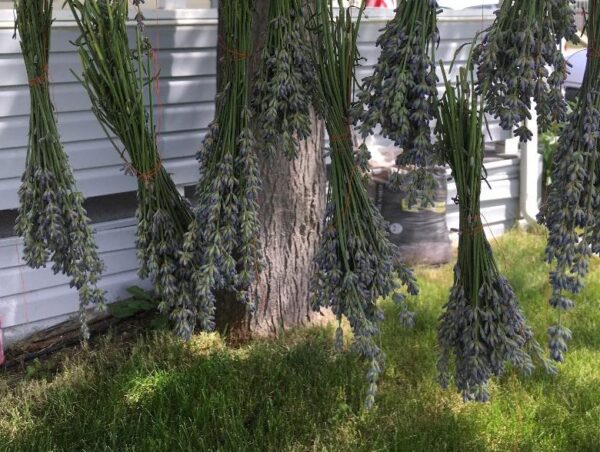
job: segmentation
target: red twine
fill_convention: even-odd
[[[465,228],[462,228],[457,231],[460,235],[475,235],[484,232],[484,226],[481,220],[480,215],[475,215],[466,217],[467,223],[471,225]]]
[[[349,139],[351,140],[352,138],[352,136],[350,132],[349,132],[342,134],[334,135],[329,138],[329,141],[332,143],[337,142],[341,142],[345,141]]]
[[[589,47],[587,52],[588,58],[593,58],[600,59],[600,49],[593,47]]]
[[[222,50],[230,54],[235,57],[235,59],[239,60],[243,60],[247,59],[250,55],[249,53],[240,51],[229,47],[221,35],[218,38],[219,46]]]
[[[131,172],[136,176],[138,180],[147,183],[153,180],[155,176],[159,174],[163,166],[163,161],[159,157],[159,159],[155,166],[151,169],[147,171],[143,172],[138,171],[131,162],[126,162],[126,165]]]
[[[45,83],[48,79],[48,66],[47,64],[43,67],[42,72],[42,74],[29,80],[28,83],[30,87],[32,87]]]

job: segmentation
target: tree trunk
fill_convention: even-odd
[[[261,237],[265,259],[265,268],[259,277],[258,286],[259,303],[257,311],[251,322],[251,330],[263,333],[275,333],[288,326],[308,323],[317,314],[313,313],[309,305],[309,283],[313,265],[313,259],[319,242],[321,226],[324,214],[326,185],[324,162],[321,149],[323,131],[321,122],[313,121],[315,130],[310,140],[304,143],[297,159],[291,162],[281,155],[273,159],[263,159],[262,166],[263,190],[261,198]]]
[[[325,165],[322,150],[323,125],[313,116],[313,133],[310,139],[303,143],[297,159],[290,161],[283,155],[269,156],[259,153],[263,185],[260,198],[261,240],[265,266],[259,277],[255,289],[257,296],[257,309],[252,317],[247,315],[243,306],[226,296],[221,297],[217,307],[216,319],[219,330],[225,330],[229,338],[235,341],[242,340],[253,334],[275,334],[290,326],[305,324],[324,315],[312,312],[309,303],[309,284],[313,266],[313,260],[319,241],[321,225],[324,214],[326,189]],[[260,50],[265,37],[269,0],[255,0],[254,42],[251,71],[256,71]]]

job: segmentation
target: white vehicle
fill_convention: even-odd
[[[564,84],[565,94],[566,99],[570,101],[575,100],[579,92],[582,83],[587,62],[587,49],[582,49],[572,54],[567,60],[572,66],[569,74]]]

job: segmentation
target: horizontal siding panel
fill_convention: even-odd
[[[487,170],[487,180],[491,187],[482,181],[481,204],[481,216],[487,234],[500,234],[513,225],[520,217],[520,172],[520,158],[503,158],[493,161],[486,161],[484,165]],[[456,185],[452,179],[448,183],[447,211],[446,220],[449,229],[459,229],[459,206],[455,204],[452,198],[456,197]],[[450,176],[450,168],[446,172]]]
[[[64,275],[60,274],[54,274],[51,269],[51,264],[44,268],[34,269],[27,266],[14,267],[10,269],[4,269],[0,274],[0,299],[24,292],[30,292],[47,288],[68,284],[70,279]],[[102,254],[102,259],[105,265],[105,269],[103,273],[103,278],[113,275],[130,271],[135,271],[138,267],[135,251],[130,248]]]
[[[513,179],[505,180],[500,180],[489,183],[493,187],[490,189],[485,182],[482,183],[481,200],[482,202],[496,200],[504,200],[519,197],[519,181],[517,177]],[[456,197],[456,187],[454,183],[448,183],[448,196],[447,200],[448,204],[453,203],[452,198]]]
[[[137,184],[135,177],[123,174],[121,165],[113,167],[95,168],[78,171],[76,175],[78,189],[87,197],[92,197],[127,192],[136,190]],[[189,185],[198,181],[198,166],[194,156],[186,158],[165,160],[164,166],[177,185]],[[18,188],[20,184],[19,178],[0,180],[0,210],[18,208]]]
[[[215,47],[217,43],[217,25],[205,25],[201,26],[193,25],[162,25],[158,27],[147,27],[147,33],[154,47],[160,51],[171,49],[198,49]],[[69,28],[57,28],[53,31],[51,47],[51,52],[73,52],[77,48],[70,42],[75,42],[81,34],[75,27]],[[0,54],[17,54],[21,53],[18,34],[16,39],[12,39],[14,31],[7,29],[0,29]],[[135,37],[132,25],[129,29],[129,39],[133,44]],[[148,25],[152,25],[151,21],[147,21]]]
[[[217,32],[218,26],[216,25],[205,25],[201,26],[195,25],[185,25],[169,26],[147,27],[147,33],[155,49],[161,52],[168,49],[205,49],[217,47]]]
[[[21,294],[0,299],[0,316],[3,328],[10,328],[43,320],[76,313],[78,309],[78,295],[76,290],[70,288],[66,285]],[[136,271],[109,276],[103,279],[100,285],[107,293],[107,300],[111,302],[127,296],[127,288],[135,285],[150,289],[150,281],[140,281]]]
[[[489,242],[493,244],[496,242],[496,239],[513,228],[514,228],[517,223],[516,220],[508,220],[495,223],[486,223],[484,229],[485,234]],[[459,239],[459,235],[456,231],[450,232],[450,238],[453,243],[457,244]]]
[[[484,163],[484,166],[487,171],[487,181],[491,183],[496,181],[512,179],[518,179],[520,176],[520,158],[512,158],[510,159],[503,160],[496,162],[488,162]],[[483,183],[485,186],[485,181]]]
[[[520,159],[515,156],[505,157],[503,156],[497,157],[489,155],[484,161],[484,167],[487,172],[487,180],[488,182],[518,178],[520,174]],[[450,179],[451,176],[451,169],[447,167],[446,173]],[[483,182],[484,186],[485,182]]]
[[[22,244],[20,240],[5,239],[0,242],[1,259],[0,264],[0,319],[4,328],[76,312],[78,308],[78,295],[76,290],[69,288],[68,279],[62,275],[54,275],[50,268],[34,269],[29,268],[21,261],[22,251]],[[112,301],[125,295],[127,287],[141,283],[136,273],[138,267],[135,250],[133,244],[135,229],[134,220],[128,219],[96,225],[97,231],[96,235],[100,256],[107,267],[99,286],[108,291],[108,300]]]
[[[436,61],[442,60],[446,62],[452,61],[455,57],[457,61],[466,61],[469,54],[469,50],[468,46],[462,48],[457,54],[456,52],[462,44],[461,42],[443,39],[436,49]],[[358,48],[361,57],[367,59],[360,62],[364,66],[373,66],[377,63],[377,59],[380,53],[380,48],[375,46],[374,43],[360,41]]]
[[[481,206],[481,216],[485,229],[490,225],[512,221],[513,223],[517,221],[519,217],[519,199],[511,199],[507,201],[505,200],[498,202],[483,202]],[[458,206],[449,205],[448,208],[446,218],[447,224],[449,229],[459,229],[459,217]]]
[[[77,175],[80,170],[110,166],[120,166],[122,161],[111,143],[108,139],[99,139],[65,144],[65,149],[69,157],[71,165]],[[159,134],[158,139],[159,152],[164,160],[194,156],[203,139],[207,129],[201,129],[182,132]],[[24,170],[27,147],[16,148],[0,150],[0,159],[3,163],[0,167],[0,188],[3,183],[2,179],[20,178],[20,173]]]
[[[93,225],[97,245],[102,253],[108,253],[124,249],[124,243],[128,244],[128,248],[134,249],[134,243],[136,227],[136,223],[135,219],[126,219],[112,222],[102,223]],[[0,240],[0,272],[23,265],[23,260],[19,257],[23,255],[23,243],[22,238],[14,238],[4,239]],[[117,228],[119,232],[115,234]]]
[[[440,34],[442,40],[452,40],[464,42],[468,42],[472,40],[476,34],[490,25],[491,25],[493,17],[489,16],[459,20],[456,18],[451,18],[449,14],[441,14],[438,20],[438,27]],[[368,19],[369,13],[366,13],[367,18],[361,25],[359,33],[359,41],[374,44],[379,36],[387,21],[393,17],[391,11],[387,18]]]
[[[160,68],[164,76],[171,77],[187,77],[213,75],[216,73],[216,62],[217,58],[215,49],[207,50],[193,50],[161,51],[158,58]],[[55,83],[76,82],[76,78],[72,71],[79,75],[82,71],[79,56],[75,51],[66,53],[53,53],[49,65],[49,77]],[[0,80],[0,86],[26,85],[28,80],[22,58],[20,54],[0,55],[0,67],[2,67],[2,76]]]
[[[186,131],[196,129],[206,128],[214,116],[214,103],[196,103],[194,104],[181,104],[166,106],[159,111],[160,115],[156,119],[158,124],[160,118],[160,130],[164,132]],[[67,143],[104,138],[106,134],[94,115],[91,111],[83,111],[79,112],[58,113],[58,125],[63,143]],[[27,146],[29,127],[29,116],[17,116],[0,119],[0,136],[2,140],[0,144],[0,149],[23,147]]]
[[[212,104],[216,93],[216,77],[211,75],[188,79],[160,78],[159,87],[160,99],[153,99],[155,105],[169,106],[184,103],[184,104],[203,102]],[[88,111],[92,108],[89,99],[82,86],[77,82],[57,84],[52,85],[52,96],[56,112],[61,113],[83,111]],[[24,85],[20,86],[0,88],[0,118],[12,116],[22,116],[29,115],[30,107],[29,86]],[[146,101],[148,97],[146,93]]]

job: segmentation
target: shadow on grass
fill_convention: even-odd
[[[363,451],[383,450],[414,451],[598,450],[600,439],[600,328],[600,316],[594,296],[600,292],[600,283],[592,278],[575,311],[564,319],[576,333],[566,363],[555,378],[538,371],[528,379],[511,370],[491,383],[492,401],[487,404],[464,404],[453,388],[442,391],[436,380],[436,325],[452,283],[451,265],[437,269],[418,269],[422,290],[421,295],[408,301],[417,314],[415,330],[402,330],[397,321],[398,308],[388,300],[383,302],[386,315],[380,343],[386,354],[386,374],[381,378],[376,408],[366,414],[362,409],[365,386],[365,366],[350,353],[336,354],[331,350],[333,329],[317,328],[293,331],[273,341],[258,341],[238,349],[226,348],[216,336],[201,335],[184,345],[167,333],[151,333],[126,348],[117,340],[106,340],[106,344],[66,363],[53,381],[24,382],[15,390],[4,388],[0,376],[0,450],[21,451],[71,450],[168,451],[177,450],[272,451],[294,450]],[[547,305],[547,267],[541,264],[543,239],[514,232],[501,240],[497,256],[518,294],[541,343],[545,343],[545,329],[555,315]],[[592,275],[600,282],[600,267],[596,261]]]
[[[364,368],[351,353],[335,354],[331,349],[331,330],[314,328],[292,340],[263,341],[237,350],[225,349],[206,353],[182,344],[163,333],[141,341],[129,352],[99,350],[89,356],[51,383],[29,386],[39,393],[11,413],[14,430],[0,445],[3,450],[166,450],[349,450],[373,450],[378,445],[387,450],[407,450],[404,446],[411,444],[410,450],[463,450],[462,445],[473,442],[475,433],[450,411],[439,410],[439,404],[420,395],[418,385],[431,380],[429,366],[413,365],[402,370],[403,362],[390,366],[393,371],[383,379],[380,406],[367,414],[361,409],[365,386]],[[408,383],[397,392],[399,380]],[[116,347],[118,343],[109,343],[104,347]],[[418,335],[411,340],[420,342]]]

